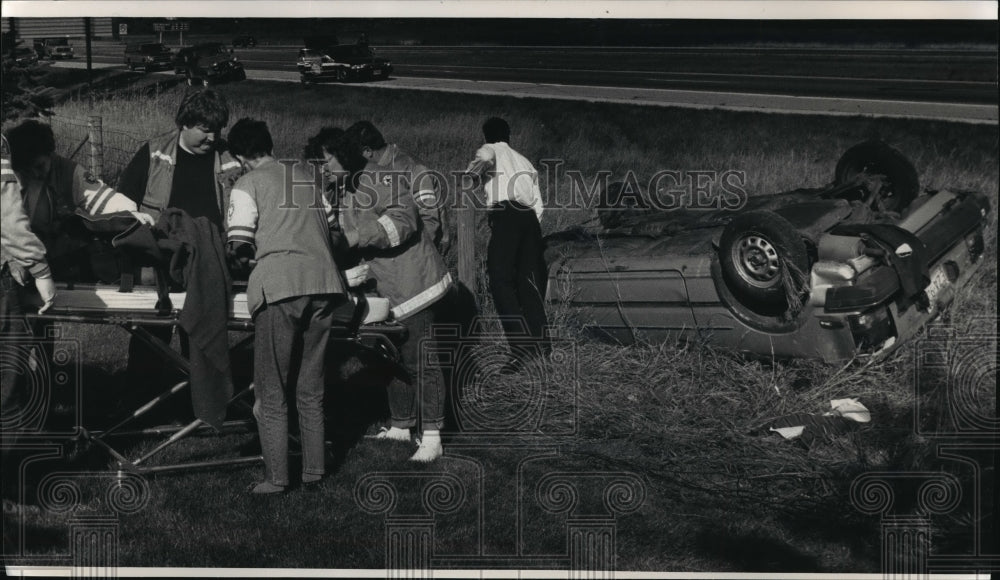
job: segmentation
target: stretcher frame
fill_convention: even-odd
[[[157,309],[156,289],[139,287],[127,293],[112,285],[71,285],[57,284],[57,299],[53,306],[43,314],[26,314],[30,322],[65,323],[111,325],[120,327],[152,349],[156,354],[183,374],[185,378],[138,407],[106,430],[89,430],[83,425],[76,426],[77,440],[100,448],[117,463],[117,470],[141,474],[151,474],[252,464],[262,462],[262,455],[201,461],[186,461],[153,465],[150,461],[178,442],[195,433],[216,430],[199,418],[184,425],[168,425],[129,430],[125,428],[178,394],[190,388],[190,365],[185,353],[179,352],[146,329],[150,327],[173,327],[177,333],[185,333],[179,322],[181,308]],[[407,338],[405,326],[395,322],[364,320],[368,305],[366,297],[360,293],[352,293],[352,300],[356,301],[355,320],[347,325],[331,328],[329,343],[348,345],[357,352],[367,352],[392,365],[399,365],[398,344]],[[230,348],[230,352],[253,340],[253,322],[246,308],[246,294],[235,293],[226,330],[252,333]],[[158,436],[167,435],[166,439],[140,455],[131,458],[110,442],[114,438]],[[236,404],[251,408],[247,400],[254,387],[252,383],[232,396],[227,405],[227,410]],[[244,419],[224,421],[218,434],[251,427],[255,421]],[[172,305],[183,305],[184,293],[170,293]]]

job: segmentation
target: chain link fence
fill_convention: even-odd
[[[158,132],[146,132],[142,133],[119,126],[105,124],[103,116],[91,116],[85,117],[62,115],[52,115],[48,120],[55,136],[58,154],[73,160],[88,168],[92,174],[113,186],[117,183],[122,173],[136,152],[146,141],[155,136]]]

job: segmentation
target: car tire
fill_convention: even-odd
[[[342,68],[337,70],[336,77],[337,82],[347,82],[348,78],[348,72]]]
[[[768,316],[775,316],[791,312],[794,316],[801,308],[802,296],[808,280],[809,266],[808,252],[802,237],[788,220],[771,211],[759,210],[737,214],[724,229],[719,242],[719,258],[724,280],[737,301],[755,313]]]
[[[135,64],[130,61],[127,63],[127,67],[129,71],[134,72],[136,71],[136,67]]]
[[[882,184],[872,200],[874,209],[902,213],[919,194],[919,179],[915,168],[904,155],[882,141],[873,139],[856,145],[847,150],[838,162],[835,171],[835,186],[866,180],[867,176],[882,176]]]

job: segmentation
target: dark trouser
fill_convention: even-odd
[[[0,341],[2,364],[0,368],[0,461],[2,468],[1,492],[4,498],[19,498],[20,480],[20,464],[24,456],[15,450],[19,432],[38,432],[44,423],[45,415],[38,406],[50,393],[32,392],[31,388],[49,390],[52,386],[45,381],[51,376],[44,369],[32,370],[32,358],[45,356],[33,338],[30,325],[24,318],[23,289],[13,278],[8,267],[4,265],[0,274]],[[36,363],[47,364],[39,358]]]
[[[276,485],[288,485],[288,422],[287,399],[289,392],[295,396],[302,450],[302,473],[316,476],[325,474],[323,401],[325,385],[325,356],[331,325],[347,323],[355,307],[344,295],[314,295],[297,297],[264,306],[254,317],[255,330],[254,347],[254,386],[260,409],[257,417],[267,481]]]
[[[11,274],[7,265],[3,265],[0,275],[0,335],[2,342],[4,363],[0,371],[0,434],[6,437],[2,440],[12,445],[13,437],[9,434],[13,430],[17,430],[24,417],[20,416],[23,408],[24,386],[21,374],[24,370],[19,368],[20,364],[25,362],[22,353],[18,352],[18,341],[12,337],[25,332],[28,327],[24,319],[19,286]]]
[[[419,402],[421,425],[423,430],[440,430],[444,422],[446,389],[442,372],[436,361],[423,356],[423,352],[430,353],[438,351],[435,342],[431,337],[431,329],[438,316],[438,309],[446,303],[443,299],[401,321],[407,327],[408,337],[400,349],[401,361],[407,377],[394,377],[388,386],[387,391],[391,417],[391,426],[399,428],[414,428],[417,423],[417,407]]]
[[[490,287],[497,313],[500,317],[509,344],[515,356],[536,354],[538,346],[544,347],[544,330],[547,323],[544,307],[544,299],[547,280],[547,271],[543,255],[544,248],[539,223],[533,210],[519,203],[507,201],[495,205],[489,220],[492,232],[488,247],[487,268],[490,280]]]

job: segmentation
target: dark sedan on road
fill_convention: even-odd
[[[240,35],[235,37],[234,37],[231,43],[234,48],[252,48],[257,46],[257,42],[254,36],[250,35]]]
[[[14,60],[15,64],[19,66],[30,66],[38,63],[39,58],[36,52],[32,48],[26,47],[19,47],[13,49],[10,54],[10,58]]]
[[[748,197],[726,209],[735,198],[720,200],[715,209],[664,207],[658,192],[640,191],[626,183],[612,184],[603,193],[597,222],[548,236],[548,301],[569,304],[591,331],[627,343],[642,338],[698,338],[739,351],[778,358],[804,357],[835,361],[884,355],[912,336],[945,308],[982,263],[984,226],[990,214],[989,201],[980,193],[944,191],[920,193],[916,170],[899,152],[880,141],[867,141],[848,150],[837,165],[834,182],[827,187]]]
[[[335,79],[342,82],[353,80],[363,80],[388,78],[393,69],[391,62],[374,56],[374,51],[366,45],[338,45],[325,48],[300,48],[297,66],[302,82],[313,82],[325,79]]]
[[[172,59],[173,57],[171,49],[160,43],[131,43],[126,46],[124,59],[125,63],[129,70],[133,71],[140,69],[147,72],[157,70],[169,69],[172,65]]]
[[[175,73],[185,75],[188,85],[198,85],[207,86],[221,82],[246,80],[246,73],[243,65],[226,45],[219,43],[205,43],[184,48],[178,51],[174,58],[174,65]]]

